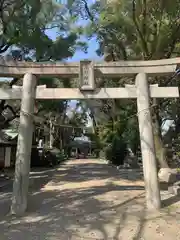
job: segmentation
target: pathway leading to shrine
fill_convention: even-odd
[[[180,239],[180,230],[179,226],[180,216],[180,210],[178,207],[178,199],[173,196],[168,196],[170,199],[164,201],[164,204],[175,203],[170,207],[164,208],[161,213],[147,213],[145,209],[144,186],[142,179],[142,172],[133,170],[118,170],[114,167],[100,160],[90,159],[80,159],[78,160],[69,160],[58,168],[31,172],[29,205],[27,214],[20,218],[9,216],[3,216],[10,202],[10,194],[8,190],[2,193],[0,197],[0,231],[2,240],[6,240],[10,239],[17,240],[70,240],[78,240],[82,239],[87,240],[99,239],[108,240],[112,239],[117,240],[137,240],[142,239],[149,240],[153,239],[157,240],[162,239]],[[164,192],[162,198],[167,198]]]

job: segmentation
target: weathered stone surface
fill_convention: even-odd
[[[161,168],[159,171],[158,176],[160,182],[171,183],[169,184],[176,182],[177,180],[177,173],[176,169],[165,168]]]

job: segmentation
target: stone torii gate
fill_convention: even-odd
[[[175,73],[177,66],[180,62],[180,58],[171,59],[150,61],[126,61],[102,63],[96,63],[89,61],[80,61],[80,63],[51,63],[45,64],[39,63],[17,62],[0,60],[0,76],[11,77],[19,76],[24,76],[23,84],[23,88],[5,89],[0,89],[0,99],[21,99],[21,106],[20,121],[16,159],[15,176],[13,190],[13,196],[11,210],[13,214],[22,214],[27,209],[27,201],[29,180],[30,160],[32,140],[33,126],[34,100],[37,99],[100,99],[115,98],[113,99],[133,98],[137,99],[137,103],[139,126],[143,166],[146,194],[146,201],[148,209],[159,209],[161,205],[160,193],[157,173],[155,149],[154,144],[151,113],[150,108],[150,98],[175,98],[179,97],[179,92],[178,87],[158,87],[158,85],[148,85],[148,77],[154,75],[156,76]],[[40,76],[53,76],[73,78],[79,78],[80,82],[80,88],[53,88],[37,87],[37,78]],[[135,85],[127,85],[123,88],[106,88],[96,89],[95,84],[95,78],[100,78],[104,77],[109,78],[124,76],[134,76],[136,80]]]

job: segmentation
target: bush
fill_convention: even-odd
[[[60,149],[54,148],[50,150],[50,152],[53,158],[57,160],[55,160],[56,162],[56,164],[61,162],[65,160],[67,158],[65,156]]]
[[[125,141],[120,137],[117,137],[115,136],[112,141],[112,144],[109,144],[105,149],[105,155],[106,159],[110,161],[115,165],[123,165],[124,163],[125,158],[127,154],[127,145]]]

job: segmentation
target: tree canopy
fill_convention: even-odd
[[[79,32],[74,29],[74,19],[67,14],[69,10],[59,3],[50,0],[40,1],[29,0],[29,1],[5,1],[1,1],[0,30],[0,53],[6,58],[21,61],[45,61],[64,60],[73,56],[74,52],[78,49],[86,50],[86,45],[84,42],[80,41]],[[83,131],[83,128],[86,122],[86,114],[81,111],[69,117],[67,113],[71,105],[68,100],[62,101],[51,100],[49,101],[36,101],[35,108],[35,121],[38,127],[47,127],[53,136],[51,141],[55,141],[58,137],[57,132],[62,135],[64,130],[67,133],[61,138],[66,138],[65,142],[69,141],[69,137],[79,135],[78,131]],[[1,101],[0,106],[0,112],[2,117],[7,110],[7,109],[11,108],[6,116],[1,118],[1,128],[6,128],[11,122],[11,128],[14,125],[12,121],[14,118],[18,121],[20,106],[20,101]],[[48,87],[72,87],[71,79],[63,80],[65,79],[51,78],[40,78],[37,83],[44,86],[44,84]],[[12,87],[13,84],[22,85],[22,79],[15,78],[11,81],[3,83],[3,87]],[[55,41],[49,36],[48,31],[53,29],[57,32]],[[73,126],[70,128],[59,127],[61,126],[71,125]],[[82,126],[75,130],[73,127]],[[14,114],[9,114],[10,110],[12,110]]]
[[[88,38],[96,36],[99,46],[97,50],[97,54],[104,55],[104,61],[131,60],[147,60],[168,58],[178,56],[180,51],[179,45],[180,35],[180,24],[179,17],[180,5],[179,1],[165,1],[139,1],[131,0],[125,1],[116,0],[112,1],[104,1],[96,2],[89,7],[89,21],[84,31]],[[157,156],[161,166],[167,166],[165,150],[164,149],[162,131],[164,122],[169,119],[173,120],[176,126],[179,116],[178,100],[163,100],[157,100],[153,99],[153,102],[157,107],[152,110],[153,117],[154,133],[156,146]],[[98,109],[107,116],[106,121],[114,122],[113,127],[116,122],[120,123],[119,119],[128,119],[128,123],[123,127],[124,130],[123,139],[127,130],[129,134],[126,140],[128,142],[132,140],[137,142],[138,136],[138,132],[133,130],[138,130],[137,120],[129,120],[136,110],[135,104],[131,101],[103,100],[101,109]],[[151,83],[158,83],[164,86],[171,85],[179,86],[178,77],[174,78],[169,76],[158,78],[156,77],[149,79]],[[109,80],[101,82],[101,86],[122,86],[126,83],[134,84],[134,78],[124,77],[117,79],[116,83]],[[177,138],[179,133],[175,127],[174,137]],[[136,153],[140,144],[133,144],[136,149]],[[127,108],[127,101],[132,106]],[[100,115],[97,109],[96,118]],[[95,105],[97,103],[92,103],[91,109]],[[122,105],[125,109],[123,113]],[[103,125],[102,120],[100,125]],[[128,131],[130,129],[133,131]]]
[[[180,2],[177,0],[172,1],[150,0],[139,1],[131,0],[97,1],[90,3],[86,0],[79,0],[55,1],[47,0],[43,1],[31,0],[12,1],[2,0],[0,12],[0,53],[7,57],[22,61],[59,61],[71,58],[78,49],[86,52],[89,39],[96,37],[98,44],[97,54],[104,57],[104,61],[133,60],[145,60],[169,58],[178,56],[180,51]],[[71,116],[66,115],[69,108],[69,101],[40,101],[36,104],[38,117],[46,116],[49,125],[52,120],[59,124],[71,124],[76,127],[81,126],[86,126],[88,115],[91,119],[93,124],[95,137],[91,137],[96,140],[99,148],[103,149],[113,143],[117,146],[117,142],[121,143],[124,148],[130,148],[136,156],[139,150],[139,138],[136,111],[136,103],[131,100],[113,100],[95,100],[79,101],[74,112],[71,112]],[[157,100],[153,99],[152,104],[156,104],[156,108],[152,108],[154,132],[157,154],[159,162],[161,166],[167,166],[165,146],[168,133],[173,137],[177,149],[177,142],[180,131],[180,122],[179,99]],[[133,84],[135,79],[132,77],[119,77],[116,81],[109,79],[97,79],[97,87],[111,87],[124,86],[125,83]],[[45,84],[49,87],[74,87],[76,83],[70,79],[67,80],[55,78],[41,78],[38,84]],[[151,83],[158,83],[163,86],[179,86],[178,75],[172,79],[170,75],[165,77],[153,77],[148,81]],[[168,120],[172,120],[175,126],[166,134],[166,138],[162,135],[164,123]],[[48,33],[51,28],[56,32],[56,38],[52,40]],[[20,79],[13,79],[9,87],[15,84],[22,84]],[[2,113],[7,102],[1,101],[0,109]],[[16,110],[17,114],[19,110],[17,106]],[[81,111],[76,111],[80,107]]]

